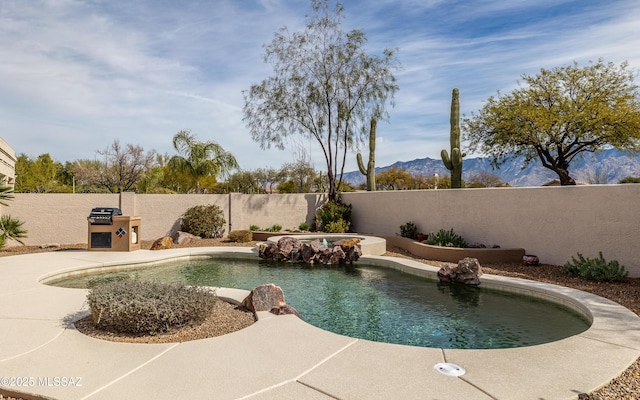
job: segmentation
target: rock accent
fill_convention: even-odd
[[[294,315],[298,317],[298,318],[302,318],[301,317],[297,310],[293,307],[285,304],[285,305],[279,307],[275,307],[270,310],[271,313],[277,315]]]
[[[480,285],[480,277],[483,273],[480,264],[476,258],[471,258],[467,257],[459,261],[457,266],[452,267],[448,265],[443,266],[437,273],[440,282],[446,282],[461,283],[469,285]]]
[[[318,240],[314,240],[309,243],[303,243],[297,238],[285,236],[279,239],[277,243],[273,242],[261,243],[258,248],[260,258],[279,261],[285,261],[328,264],[338,264],[353,263],[353,261],[357,261],[362,254],[359,244],[360,240],[356,238],[352,238],[342,239],[334,242],[329,246],[323,244]]]
[[[156,240],[152,245],[150,249],[151,250],[160,250],[169,249],[173,246],[173,240],[170,236],[166,236]]]
[[[266,284],[255,287],[242,302],[243,306],[254,313],[258,311],[269,311],[276,315],[283,315],[292,314],[300,317],[299,313],[293,307],[286,304],[283,292],[281,288],[273,284]]]
[[[181,231],[177,231],[173,239],[174,243],[178,245],[185,245],[190,243],[194,240],[196,239],[200,239],[200,237],[194,235],[186,232]]]

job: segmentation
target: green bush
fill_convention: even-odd
[[[457,234],[451,229],[448,231],[441,229],[436,233],[429,233],[427,241],[427,244],[431,245],[449,247],[465,248],[468,247],[468,244],[464,238]]]
[[[619,181],[618,183],[622,184],[629,183],[640,183],[640,177],[635,177],[627,176]]]
[[[308,231],[310,230],[310,226],[306,222],[302,222],[299,226],[299,230],[304,231]]]
[[[340,220],[330,222],[327,226],[326,226],[324,231],[328,233],[343,233],[347,232],[349,228],[349,224],[345,221],[342,219],[338,219]]]
[[[333,228],[337,228],[337,224],[343,228],[345,232],[349,231],[351,224],[351,210],[352,208],[350,204],[344,204],[340,199],[336,201],[330,201],[328,202],[316,212],[316,229],[325,232],[329,232],[329,224],[334,223]],[[338,221],[342,220],[342,222]]]
[[[224,227],[226,223],[221,209],[215,205],[208,205],[206,206],[196,206],[188,209],[182,217],[181,226],[182,231],[204,238],[221,238],[225,231]]]
[[[249,242],[253,240],[253,235],[251,230],[233,230],[229,232],[228,236],[228,240],[232,242],[236,242],[243,243]]]
[[[170,331],[173,328],[202,322],[211,313],[217,299],[215,293],[201,287],[188,287],[182,284],[165,284],[147,281],[129,280],[120,280],[99,285],[90,289],[87,298],[93,320],[97,327],[110,331],[137,334],[149,334],[153,335]]]
[[[581,253],[577,253],[578,259],[572,256],[572,261],[565,263],[563,267],[564,271],[567,275],[581,277],[585,279],[609,282],[621,282],[625,280],[628,274],[624,266],[620,265],[618,261],[614,260],[607,262],[604,258],[601,251],[598,258],[585,258]]]
[[[255,225],[250,225],[249,230],[252,231],[259,231],[261,230],[259,226]]]
[[[416,225],[412,222],[408,222],[405,224],[400,226],[400,236],[403,237],[413,239],[413,240],[417,240],[418,234],[418,229]]]
[[[282,230],[282,226],[277,224],[275,224],[271,226],[270,227],[265,229],[266,232],[278,232]]]

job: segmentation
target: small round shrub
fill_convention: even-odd
[[[429,233],[428,238],[426,242],[430,245],[449,247],[464,248],[468,247],[468,243],[464,238],[457,234],[451,229],[448,231],[441,229],[436,233]]]
[[[278,232],[282,230],[282,226],[278,224],[275,224],[271,226],[270,227],[265,229],[266,232]]]
[[[228,236],[228,240],[232,242],[244,243],[249,242],[253,240],[253,234],[251,230],[233,230],[229,232]]]
[[[249,230],[252,231],[260,231],[260,227],[256,225],[250,225],[250,226]]]
[[[97,327],[110,331],[143,335],[148,334],[152,335],[167,332],[174,328],[202,322],[211,313],[217,299],[217,295],[205,288],[195,287],[188,287],[182,284],[166,284],[128,279],[97,285],[90,289],[87,298],[93,321]]]
[[[310,230],[310,226],[306,222],[302,222],[299,226],[299,230],[304,231],[308,231]]]
[[[400,226],[400,236],[403,237],[415,240],[417,240],[418,236],[418,229],[416,225],[412,222],[407,222],[407,223]]]
[[[585,258],[581,253],[577,253],[578,259],[572,256],[572,261],[566,263],[563,267],[565,273],[570,276],[575,276],[590,280],[594,280],[608,282],[621,282],[625,280],[628,274],[623,265],[620,265],[618,261],[614,260],[607,262],[604,258],[601,251],[598,258]]]
[[[215,205],[208,205],[204,206],[196,206],[188,209],[183,215],[181,223],[181,231],[189,233],[204,238],[221,238],[225,231],[224,227],[226,223],[221,209]]]
[[[325,228],[324,231],[328,233],[344,233],[348,231],[349,227],[349,223],[348,223],[342,219],[338,219],[338,220],[330,222]]]

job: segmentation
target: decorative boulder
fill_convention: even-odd
[[[200,239],[200,237],[194,235],[186,232],[181,231],[177,231],[175,235],[174,242],[178,245],[183,245],[187,244],[191,242],[195,239]]]
[[[173,241],[171,237],[167,236],[161,238],[156,240],[152,245],[150,249],[151,250],[158,250],[169,249],[173,246]]]
[[[260,258],[269,259],[275,259],[276,255],[278,252],[278,248],[276,243],[272,242],[269,242],[265,243],[260,243],[258,248],[259,256]]]
[[[347,262],[351,264],[353,261],[357,261],[362,254],[361,248],[359,247],[360,239],[356,238],[346,238],[348,239],[343,239],[333,242],[333,245],[341,248],[344,254],[340,262],[342,263]]]
[[[268,311],[276,315],[295,315],[300,318],[300,315],[294,307],[287,305],[284,298],[284,294],[281,288],[273,284],[266,284],[255,287],[242,302],[243,306],[254,313],[258,311]]]
[[[321,245],[319,240],[313,240],[312,242],[303,244],[301,250],[301,254],[302,260],[306,263],[312,263],[316,260],[316,256],[320,250]]]
[[[441,282],[448,282],[461,283],[469,285],[480,285],[480,277],[483,273],[480,265],[477,259],[468,257],[459,261],[457,266],[452,267],[448,265],[443,266],[438,272],[438,277]]]
[[[283,292],[281,288],[273,284],[264,284],[254,288],[247,297],[243,300],[242,305],[246,308],[253,312],[260,311],[270,311],[274,308],[278,308],[286,305]]]
[[[277,243],[278,251],[281,256],[286,260],[291,260],[296,261],[297,257],[302,246],[301,241],[293,237],[286,236],[279,239]]]

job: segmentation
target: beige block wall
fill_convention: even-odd
[[[326,200],[326,195],[322,194],[260,194],[246,195],[237,193],[230,195],[232,230],[248,229],[252,224],[264,229],[276,224],[280,225],[283,229],[297,229],[302,222],[307,222],[310,226],[314,218],[315,211]]]
[[[54,243],[68,244],[87,243],[88,222],[87,217],[93,207],[119,207],[119,194],[48,194],[16,193],[13,200],[8,202],[9,207],[2,206],[1,214],[7,214],[24,222],[23,228],[28,231],[28,237],[23,241],[28,245],[36,245]],[[7,245],[17,245],[15,241],[8,241]]]
[[[344,201],[352,204],[354,229],[362,233],[372,233],[380,235],[394,235],[399,233],[401,225],[409,221],[414,222],[423,233],[451,228],[470,242],[480,242],[489,246],[497,244],[503,247],[523,247],[527,253],[538,255],[542,263],[562,265],[579,252],[586,256],[597,257],[600,250],[607,260],[615,259],[627,267],[631,276],[640,277],[640,259],[637,254],[636,247],[640,239],[640,212],[637,207],[640,196],[640,185],[588,185],[590,186],[472,189],[343,193]]]
[[[229,218],[229,196],[225,194],[201,194],[197,195],[181,194],[143,194],[125,193],[127,201],[123,198],[123,214],[127,213],[141,217],[141,222],[142,240],[153,240],[165,236],[171,236],[180,229],[180,219],[186,210],[194,206],[207,205],[215,205],[221,208],[225,219],[228,224]],[[224,233],[228,233],[228,228],[226,228]]]
[[[523,247],[528,253],[538,255],[542,263],[562,265],[578,252],[595,258],[601,250],[607,260],[616,259],[628,268],[631,276],[640,277],[640,262],[636,249],[640,235],[640,213],[638,209],[640,184],[564,187],[507,188],[343,193],[343,200],[353,205],[353,229],[358,232],[384,236],[398,235],[400,225],[412,220],[425,233],[452,228],[469,241],[504,247]],[[24,226],[29,232],[26,244],[63,243],[86,243],[87,227],[86,218],[92,208],[98,206],[121,207],[124,215],[141,216],[141,240],[152,240],[172,233],[179,229],[179,219],[186,209],[195,205],[215,204],[222,208],[226,219],[233,229],[248,229],[251,224],[265,228],[277,223],[285,229],[295,228],[303,221],[311,224],[316,208],[325,201],[325,195],[309,194],[269,195],[140,195],[125,193],[120,196],[116,194],[16,194],[9,207],[0,207],[1,214],[9,214],[25,222]]]

